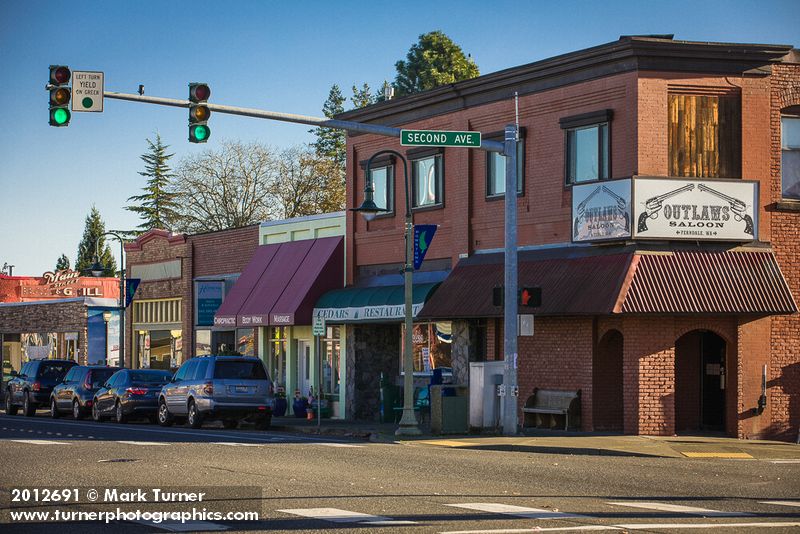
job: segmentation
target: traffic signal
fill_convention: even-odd
[[[48,87],[49,91],[49,123],[51,126],[60,127],[68,126],[71,116],[69,108],[69,104],[71,96],[71,89],[68,84],[71,78],[71,71],[67,66],[59,65],[51,65]]]
[[[537,307],[541,306],[542,299],[541,294],[541,287],[525,287],[519,289],[518,296],[518,305],[521,307]]]
[[[189,98],[190,102],[189,113],[189,141],[193,143],[206,143],[211,134],[210,129],[207,124],[211,112],[207,105],[207,101],[210,96],[210,89],[208,85],[204,83],[189,83]]]

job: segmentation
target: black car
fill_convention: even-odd
[[[92,416],[95,421],[100,421],[105,418],[112,417],[119,423],[124,423],[130,418],[148,418],[155,423],[158,406],[158,397],[163,385],[169,382],[172,376],[168,371],[147,369],[123,369],[111,376],[101,389],[96,392],[92,404]]]
[[[74,366],[68,372],[62,382],[55,386],[50,398],[51,417],[56,418],[65,412],[71,412],[75,420],[80,419],[87,415],[91,409],[94,395],[119,368],[115,367],[95,366]]]
[[[55,385],[61,382],[70,369],[78,364],[74,361],[70,360],[42,359],[44,360],[35,360],[25,363],[19,373],[12,378],[7,384],[5,402],[6,414],[15,415],[19,407],[22,407],[24,415],[29,416],[35,415],[36,408],[40,406],[47,406],[50,401],[50,397]]]

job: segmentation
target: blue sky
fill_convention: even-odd
[[[62,252],[73,261],[90,205],[97,205],[109,229],[128,229],[138,224],[136,215],[123,209],[129,196],[139,193],[144,181],[140,156],[157,131],[174,154],[173,166],[184,156],[218,146],[222,139],[257,141],[280,147],[313,141],[306,126],[217,114],[211,118],[212,137],[207,145],[190,144],[187,139],[187,110],[106,99],[103,114],[75,113],[68,128],[48,127],[46,84],[49,64],[67,64],[74,70],[105,71],[106,90],[133,93],[144,83],[148,95],[185,99],[188,81],[207,81],[215,103],[318,116],[332,83],[338,83],[349,96],[351,84],[367,82],[374,88],[395,77],[394,65],[423,32],[442,30],[473,57],[484,74],[611,41],[623,34],[674,33],[676,39],[791,44],[800,45],[796,1],[677,1],[665,2],[474,1],[332,2],[205,1],[179,2],[141,0],[134,2],[3,0],[0,4],[0,118],[0,261],[15,265],[15,274],[39,275],[52,268]]]

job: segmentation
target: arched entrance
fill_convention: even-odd
[[[623,335],[617,330],[610,330],[599,341],[593,356],[593,379],[592,388],[593,396],[592,403],[593,426],[595,430],[623,431]]]
[[[702,330],[695,330],[684,335],[676,341],[675,350],[675,427],[677,432],[702,430],[725,431],[725,395],[726,343],[724,339],[713,332]]]

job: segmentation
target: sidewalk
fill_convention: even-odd
[[[482,434],[433,436],[426,427],[421,427],[423,435],[419,437],[399,437],[394,434],[398,425],[394,423],[360,422],[323,419],[319,428],[316,421],[290,417],[273,418],[273,430],[280,431],[350,437],[376,442],[397,443],[413,446],[425,446],[553,454],[624,456],[661,458],[768,460],[780,463],[800,463],[800,445],[784,442],[761,440],[742,440],[719,436],[640,436],[596,433],[552,431],[526,429],[524,435],[504,436]]]

